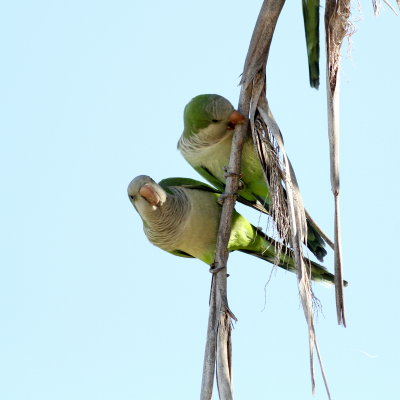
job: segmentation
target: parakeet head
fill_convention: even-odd
[[[244,118],[242,114],[235,110],[231,103],[222,96],[214,94],[205,94],[194,97],[186,106],[184,112],[184,136],[190,136],[197,133],[201,130],[207,129],[212,131],[214,135],[219,136],[225,134],[227,130],[233,130],[237,124],[243,122]]]
[[[164,190],[150,177],[145,175],[140,175],[133,179],[130,183],[127,190],[129,198],[132,204],[143,219],[146,219],[146,215],[153,212],[163,205],[167,196]]]

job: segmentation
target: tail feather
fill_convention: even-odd
[[[308,247],[316,257],[318,260],[322,262],[324,258],[327,254],[327,252],[325,248],[325,242],[324,240],[319,233],[314,227],[311,222],[307,219],[307,245]]]
[[[319,55],[320,51],[319,44],[319,0],[303,0],[302,3],[304,23],[309,69],[310,86],[318,89],[319,85]]]
[[[334,275],[328,271],[322,266],[306,258],[305,260],[307,265],[311,266],[311,279],[315,281],[332,284],[334,284]],[[240,250],[240,251],[254,256],[269,262],[289,271],[296,273],[298,269],[289,261],[280,259],[277,263],[274,257],[266,256],[261,253],[249,250]],[[347,286],[347,281],[344,281],[344,286]]]
[[[239,249],[239,251],[249,254],[276,265],[291,272],[297,273],[297,269],[293,251],[286,246],[265,235],[263,232],[253,226],[256,236],[251,246],[245,249]],[[311,278],[312,280],[331,284],[334,284],[335,276],[331,273],[323,266],[305,257],[304,259],[306,266],[310,268]],[[282,247],[282,251],[277,260],[277,253],[276,249],[278,245]],[[347,286],[347,282],[344,280],[344,286]]]

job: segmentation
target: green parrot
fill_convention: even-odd
[[[131,202],[142,219],[145,234],[151,243],[176,256],[196,258],[210,265],[214,261],[219,224],[222,207],[218,201],[221,192],[211,186],[192,179],[184,178],[170,178],[162,180],[157,184],[150,176],[140,175],[133,179],[128,186],[128,195]],[[228,250],[233,251],[237,250],[260,258],[274,264],[276,258],[275,241],[267,236],[261,231],[249,223],[242,215],[234,211]],[[334,283],[334,276],[321,265],[306,259],[306,265],[311,265],[311,276],[313,280]],[[292,272],[296,272],[296,264],[291,250],[283,246],[277,265]]]
[[[236,110],[228,100],[221,96],[214,94],[205,94],[194,97],[186,106],[184,112],[184,130],[178,144],[178,148],[183,156],[194,169],[218,189],[223,192],[226,180],[224,169],[229,163],[234,125],[244,121],[244,117]],[[271,200],[268,187],[265,182],[261,165],[255,150],[252,138],[249,133],[243,145],[241,167],[241,180],[238,195],[238,201],[269,214]],[[308,235],[306,244],[320,262],[327,253],[325,249],[325,242],[320,233],[319,229],[311,218],[307,216]]]
[[[319,84],[319,55],[320,51],[319,46],[319,12],[320,0],[302,0],[303,15],[307,49],[309,72],[310,85],[318,90]]]

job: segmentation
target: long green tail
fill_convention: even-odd
[[[238,250],[262,259],[289,271],[297,273],[297,270],[293,251],[281,243],[282,250],[278,260],[276,260],[277,252],[276,247],[279,243],[265,234],[261,231],[253,226],[256,236],[255,239],[248,248]],[[311,276],[311,280],[334,284],[334,275],[328,271],[325,267],[305,257],[304,259],[306,267],[310,268]],[[347,282],[345,280],[343,285],[347,286]]]
[[[322,262],[324,258],[327,254],[325,247],[325,240],[320,234],[317,227],[314,226],[314,222],[308,217],[306,217],[307,227],[307,241],[306,245],[315,256],[318,260]],[[268,214],[270,214],[270,208],[269,204],[260,197],[256,196],[261,204],[263,204],[263,207]],[[241,198],[238,198],[238,201],[242,202]]]
[[[302,3],[305,33],[306,39],[309,71],[310,86],[318,89],[319,85],[319,51],[320,53],[319,44],[319,0],[303,0]]]

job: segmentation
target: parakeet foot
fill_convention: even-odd
[[[224,193],[220,195],[218,199],[218,203],[222,205],[225,200],[226,199],[230,197],[234,197],[237,196],[237,193],[231,192],[227,193]]]
[[[238,189],[239,191],[243,189],[245,185],[241,178],[244,176],[240,173],[231,172],[229,171],[227,166],[223,168],[225,172],[224,175],[225,178],[237,176],[239,179],[238,185]]]
[[[214,274],[220,271],[221,270],[227,268],[225,267],[217,266],[217,263],[212,263],[210,266],[209,272],[213,274]]]
[[[240,173],[236,173],[232,171],[229,171],[229,169],[226,165],[224,168],[224,173],[225,171],[224,176],[225,178],[230,177],[236,176],[240,179],[242,178],[242,174]]]

